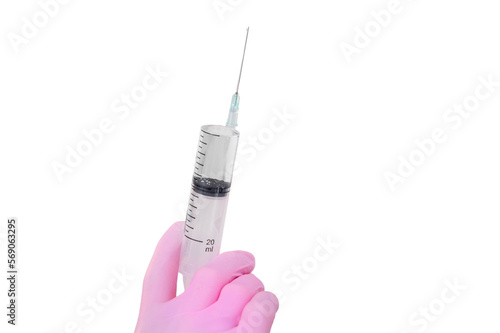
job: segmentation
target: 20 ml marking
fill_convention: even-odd
[[[207,239],[207,242],[206,243],[207,247],[205,248],[205,252],[213,252],[214,249],[215,239]],[[210,246],[211,244],[211,248]]]
[[[8,299],[7,311],[8,323],[12,325],[16,325],[17,313],[17,298],[16,296],[18,292],[17,283],[18,278],[17,263],[18,263],[16,242],[17,240],[17,236],[16,232],[17,228],[17,218],[11,218],[7,220],[7,271],[8,289],[7,293]]]

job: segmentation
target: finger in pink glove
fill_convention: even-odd
[[[176,297],[176,291],[182,236],[185,222],[177,222],[166,232],[158,244],[145,276],[143,286],[143,290],[140,313],[135,333],[171,333],[175,332],[186,333],[269,333],[279,306],[278,300],[274,294],[264,291],[264,286],[260,280],[251,273],[255,266],[255,260],[252,254],[242,251],[237,251],[222,253],[205,266],[196,272],[191,283],[184,293]]]

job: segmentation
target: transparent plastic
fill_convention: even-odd
[[[188,286],[195,272],[210,261],[220,253],[221,244],[233,172],[239,137],[239,132],[231,127],[216,125],[207,125],[201,127],[192,182],[192,188],[188,204],[183,241],[182,245],[179,272],[184,276],[184,287]]]

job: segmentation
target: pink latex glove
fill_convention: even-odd
[[[205,266],[196,272],[189,287],[180,295],[176,297],[176,291],[181,243],[183,235],[184,222],[177,222],[166,232],[158,244],[145,276],[143,290],[140,313],[135,333],[171,333],[175,332],[184,333],[245,333],[249,332],[260,333],[269,333],[279,306],[278,300],[274,294],[265,291],[262,282],[251,273],[255,266],[255,260],[252,254],[242,251],[237,251],[222,253]]]

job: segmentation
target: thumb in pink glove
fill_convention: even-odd
[[[176,297],[176,291],[181,243],[183,234],[184,222],[177,222],[167,231],[158,244],[145,276],[143,290],[140,313],[135,333],[171,333],[175,332],[186,333],[269,333],[279,306],[278,300],[274,294],[264,291],[264,287],[261,281],[251,273],[255,266],[255,259],[249,252],[237,251],[222,253],[195,273],[191,283],[184,293]]]

